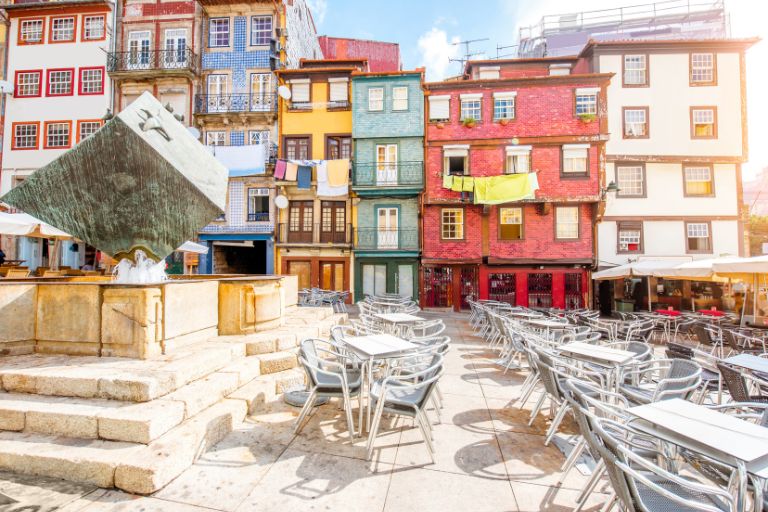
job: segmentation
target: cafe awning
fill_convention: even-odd
[[[607,269],[593,274],[593,279],[597,280],[616,279],[620,279],[628,277],[641,277],[654,276],[659,277],[658,272],[665,269],[669,270],[681,264],[691,262],[690,258],[680,257],[682,258],[649,259],[637,261]]]

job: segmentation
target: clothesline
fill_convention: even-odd
[[[474,204],[482,204],[493,205],[535,198],[535,193],[539,188],[537,172],[509,174],[495,176],[479,177],[444,175],[442,187],[457,192],[473,192]]]
[[[285,181],[297,181],[297,189],[310,189],[311,187],[313,169],[315,169],[315,176],[317,184],[317,196],[322,197],[335,197],[348,195],[350,159],[320,160],[296,160],[278,159],[275,166],[274,178]]]

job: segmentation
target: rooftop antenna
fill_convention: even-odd
[[[470,52],[470,45],[474,43],[488,41],[490,38],[481,38],[483,39],[478,39],[462,41],[452,43],[453,46],[464,45],[464,54],[462,58],[449,58],[449,62],[460,62],[462,69],[462,73],[465,63],[468,62],[472,57],[483,54],[481,52]]]
[[[518,44],[512,45],[498,45],[497,43],[496,50],[496,60],[508,57],[512,57],[516,56],[516,52],[506,53],[502,54],[501,51],[506,49],[515,48],[519,46]]]

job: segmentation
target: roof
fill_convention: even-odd
[[[717,46],[746,49],[752,46],[761,40],[758,36],[750,38],[716,38],[708,39],[704,38],[692,39],[628,39],[598,40],[590,39],[584,47],[579,55],[581,57],[598,47],[614,48],[629,47],[648,47],[665,48],[688,47]]]
[[[374,43],[384,45],[388,45],[399,46],[399,43],[390,42],[368,39],[363,39],[347,37],[342,37],[323,35],[319,35],[318,38],[326,38],[335,40],[358,41],[363,42]]]
[[[386,76],[418,75],[422,75],[425,71],[425,68],[417,68],[413,70],[390,71],[368,72],[363,72],[357,71],[353,72],[354,77],[359,77],[363,78],[367,77]]]
[[[591,81],[600,82],[611,80],[615,73],[591,73],[589,74],[551,75],[541,76],[491,79],[463,80],[450,80],[439,82],[428,82],[424,84],[424,88],[428,89],[449,88],[462,88],[475,85],[518,85],[528,83],[532,85],[552,83],[567,83]]]
[[[28,10],[57,9],[63,7],[68,7],[92,5],[103,5],[113,7],[114,3],[109,0],[55,0],[51,1],[41,0],[41,1],[18,3],[14,3],[0,6],[3,9],[7,11]]]
[[[327,59],[307,59],[303,58],[299,60],[300,65],[307,64],[314,65],[312,64],[333,63],[353,63],[366,64],[369,60],[366,58],[349,58]]]
[[[577,61],[580,57],[577,55],[572,55],[570,56],[536,57],[537,58],[519,58],[497,59],[471,60],[466,62],[464,69],[464,74],[468,74],[470,68],[477,66],[504,65],[513,64],[546,63],[569,61]]]
[[[309,67],[311,68],[297,68],[277,70],[273,73],[277,75],[296,75],[328,73],[351,73],[355,72],[357,68],[353,67],[319,67],[315,68]]]

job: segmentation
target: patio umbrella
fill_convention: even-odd
[[[200,254],[206,254],[210,251],[207,246],[191,241],[187,241],[175,250],[179,252],[184,252]]]
[[[713,264],[713,269],[717,274],[746,281],[752,281],[753,285],[753,322],[756,321],[758,314],[757,306],[759,282],[761,278],[765,280],[768,273],[768,255],[746,258],[733,258],[728,261],[721,262]],[[744,311],[747,307],[742,307],[742,325],[744,321]]]
[[[11,214],[0,212],[0,234],[35,238],[54,239],[54,245],[52,250],[51,267],[52,271],[58,269],[60,254],[60,248],[61,240],[73,238],[67,233],[41,221],[25,213],[19,213]]]

